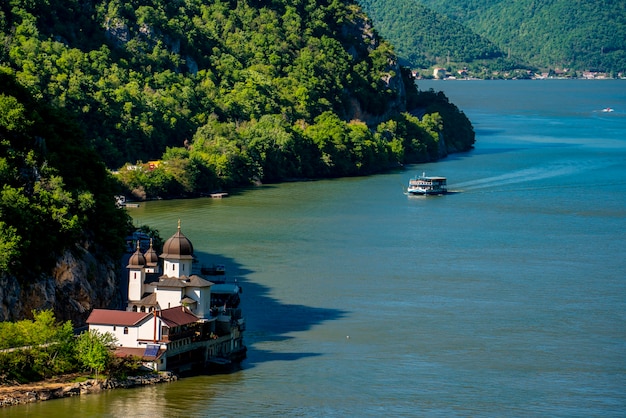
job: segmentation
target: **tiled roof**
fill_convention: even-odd
[[[157,304],[157,297],[156,293],[151,293],[146,296],[145,296],[137,303],[143,305],[148,305],[148,306]]]
[[[184,297],[181,301],[181,303],[186,304],[197,304],[197,301],[189,297]]]
[[[166,309],[160,311],[159,315],[166,324],[171,327],[176,326],[180,326],[189,324],[194,323],[198,321],[198,317],[193,314],[187,309],[181,306],[172,308]]]
[[[110,325],[129,326],[133,326],[138,324],[153,313],[123,311],[102,309],[94,309],[87,320],[87,324]]]
[[[197,275],[187,276],[182,276],[179,278],[174,278],[164,275],[159,278],[159,283],[151,283],[159,287],[172,287],[176,288],[197,287],[208,287],[215,284]]]

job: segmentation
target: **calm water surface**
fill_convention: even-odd
[[[243,283],[249,357],[238,372],[228,375],[194,377],[170,384],[55,401],[0,410],[0,416],[190,417],[219,416],[577,416],[626,416],[626,81],[561,81],[505,82],[421,82],[420,88],[442,90],[472,119],[478,136],[475,151],[388,174],[360,178],[273,185],[247,190],[221,200],[203,199],[146,203],[131,211],[136,223],[153,225],[166,238],[174,233],[179,218],[201,261],[226,263],[230,277]],[[448,177],[449,188],[457,192],[443,197],[406,197],[402,191],[410,176],[421,172]],[[614,113],[600,112],[610,105]]]

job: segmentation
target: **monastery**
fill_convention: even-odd
[[[155,370],[182,373],[192,370],[209,370],[241,362],[246,357],[246,348],[243,343],[244,319],[239,308],[241,288],[235,283],[227,283],[223,280],[210,281],[192,272],[194,259],[193,244],[182,234],[179,220],[177,232],[164,243],[162,255],[158,256],[151,243],[148,250],[142,254],[138,239],[136,250],[130,258],[127,267],[129,273],[128,282],[128,303],[126,311],[101,309],[94,309],[87,320],[89,329],[114,334],[118,344],[116,356],[135,356],[141,358],[145,365]]]

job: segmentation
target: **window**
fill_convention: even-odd
[[[145,306],[141,306],[140,312],[145,312],[146,310]]]
[[[137,306],[135,305],[133,305],[132,310],[133,312],[137,312]]]
[[[123,333],[126,334],[128,334],[128,327],[124,327]]]

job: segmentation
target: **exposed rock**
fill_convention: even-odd
[[[353,120],[360,120],[371,126],[388,119],[390,115],[406,111],[406,89],[397,57],[390,55],[387,68],[381,76],[381,80],[386,86],[388,91],[394,92],[395,98],[388,102],[384,114],[374,115],[367,112],[362,108],[362,104],[355,99],[349,101],[348,119]],[[375,49],[380,45],[380,40],[377,35],[370,19],[362,13],[359,17],[342,25],[341,31],[342,35],[345,39],[360,39],[370,52]],[[348,49],[348,53],[355,58],[359,57],[359,52],[355,46],[361,44],[355,40]]]
[[[77,383],[58,383],[54,384],[43,382],[28,386],[0,387],[0,407],[15,405],[81,395],[96,393],[105,390],[120,388],[129,388],[147,385],[176,381],[179,377],[169,372],[141,376],[129,377],[126,379],[112,379],[100,380],[92,379]]]
[[[130,39],[130,32],[128,27],[124,21],[120,18],[108,19],[105,25],[105,33],[108,38],[113,40],[119,46],[126,44]]]
[[[72,320],[75,326],[82,326],[93,308],[117,308],[121,306],[121,297],[118,281],[118,263],[111,260],[98,260],[90,251],[78,245],[73,251],[66,251],[49,274],[41,274],[35,277],[19,278],[4,274],[0,275],[0,298],[1,304],[0,321],[10,320],[14,321],[32,317],[32,310],[52,309],[57,320],[61,321]]]
[[[194,59],[189,55],[188,54],[185,58],[185,63],[187,66],[188,70],[190,74],[197,75],[199,69],[198,65]]]

